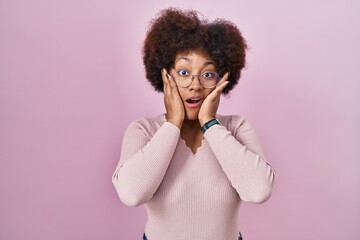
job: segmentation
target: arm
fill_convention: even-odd
[[[124,136],[121,153],[120,161],[113,175],[112,180],[119,196],[123,203],[129,206],[138,206],[148,201],[154,194],[158,188],[165,174],[177,145],[181,130],[171,123],[165,122],[152,137],[147,134],[147,131],[143,125],[137,122],[133,122],[128,128]]]
[[[161,72],[163,80],[164,90],[164,102],[166,110],[166,114],[167,122],[162,125],[152,137],[145,127],[138,123],[134,123],[130,125],[124,137],[120,160],[112,179],[114,185],[121,200],[128,206],[138,206],[150,200],[158,188],[163,178],[170,163],[180,136],[180,129],[186,113],[175,82],[170,76],[164,68]]]
[[[236,190],[242,200],[257,203],[261,203],[267,200],[271,195],[275,177],[275,173],[274,170],[266,161],[256,134],[249,122],[242,118],[239,118],[233,134],[223,126],[219,125],[214,125],[205,132],[204,136],[211,148],[232,185]]]

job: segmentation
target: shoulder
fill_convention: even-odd
[[[236,134],[240,131],[245,131],[251,129],[252,129],[252,125],[250,123],[244,116],[238,115],[217,115],[217,117],[221,124],[222,125],[227,129],[233,133],[234,135]]]
[[[144,117],[139,118],[135,120],[130,123],[127,130],[128,132],[139,131],[143,132],[146,135],[150,138],[154,135],[161,126],[165,123],[165,119],[164,115],[158,115],[158,116],[150,118]]]

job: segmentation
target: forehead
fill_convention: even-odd
[[[196,50],[198,51],[190,51],[186,52],[178,53],[175,58],[175,64],[179,62],[190,63],[200,63],[213,64],[215,65],[214,61],[205,53],[202,51]]]

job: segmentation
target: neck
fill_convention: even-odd
[[[182,130],[191,130],[200,129],[201,127],[198,119],[194,120],[186,120],[186,118],[183,122],[182,126]]]

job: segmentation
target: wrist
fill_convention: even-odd
[[[206,123],[213,119],[215,119],[214,115],[213,117],[207,117],[199,118],[200,127],[201,126],[202,126]]]
[[[181,129],[182,125],[182,121],[170,120],[169,118],[167,121],[171,123],[180,129]]]
[[[201,126],[201,130],[203,134],[210,128],[215,125],[216,125],[220,124],[219,120],[215,118],[213,118],[209,120],[202,125]]]

